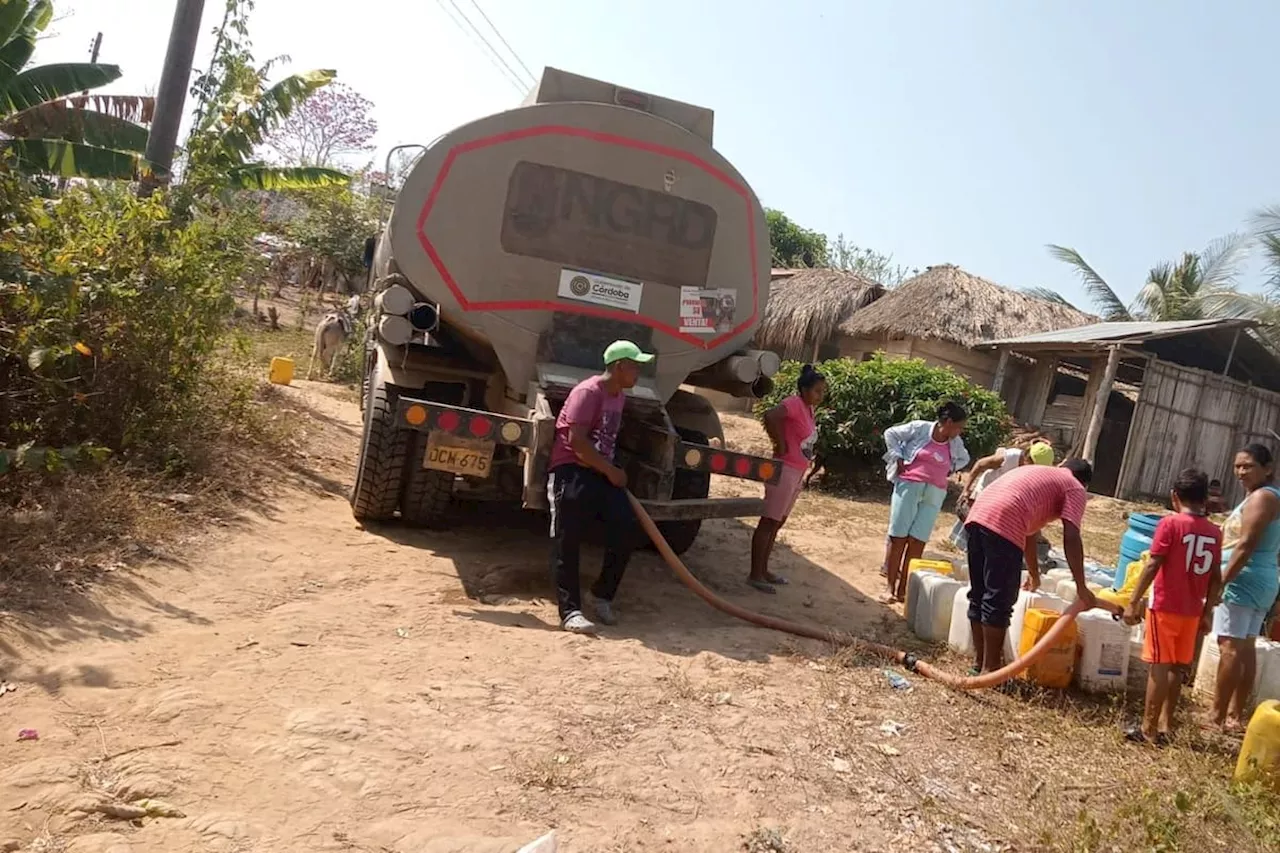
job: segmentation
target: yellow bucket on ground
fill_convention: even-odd
[[[1024,672],[1023,677],[1043,687],[1062,689],[1070,685],[1074,671],[1077,641],[1077,627],[1073,621],[1060,639],[1037,661]],[[1032,607],[1026,612],[1018,647],[1019,656],[1025,655],[1056,623],[1063,615],[1051,610]]]
[[[294,362],[291,358],[283,357],[273,357],[270,362],[269,375],[269,381],[274,384],[285,385],[290,385],[294,375]]]
[[[1280,700],[1267,700],[1258,705],[1248,725],[1239,755],[1234,775],[1236,781],[1250,781],[1269,778],[1276,786],[1280,788]]]

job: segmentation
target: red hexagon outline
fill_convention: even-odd
[[[457,145],[448,151],[418,218],[417,236],[433,265],[463,311],[558,311],[639,323],[705,349],[710,349],[750,328],[758,319],[759,273],[756,252],[757,239],[749,192],[746,187],[716,167],[690,153],[640,140],[563,125],[542,125],[491,135]],[[426,233],[426,224],[444,182],[458,156],[487,147],[544,135],[562,135],[649,152],[680,160],[701,169],[727,186],[742,198],[747,208],[748,237],[752,278],[752,312],[749,318],[726,334],[709,339],[681,331],[676,327],[646,316],[580,304],[543,300],[504,300],[474,301],[467,299]]]

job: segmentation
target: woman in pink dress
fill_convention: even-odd
[[[747,583],[760,592],[774,595],[776,585],[786,584],[786,579],[769,571],[768,562],[778,533],[794,505],[803,486],[803,477],[813,459],[817,433],[813,409],[823,401],[827,386],[825,377],[810,364],[804,364],[797,380],[797,393],[768,411],[764,417],[764,426],[773,444],[774,456],[783,464],[779,483],[765,487],[765,507],[752,540],[750,573]]]

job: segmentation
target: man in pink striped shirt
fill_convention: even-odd
[[[1092,478],[1092,466],[1083,459],[1070,459],[1058,467],[1026,466],[1010,471],[982,491],[968,512],[965,528],[968,538],[968,557],[971,584],[968,615],[972,627],[976,672],[992,672],[1002,667],[1004,641],[1018,595],[1021,571],[1024,559],[1029,572],[1028,589],[1037,589],[1040,583],[1037,546],[1040,530],[1056,519],[1062,519],[1065,556],[1076,584],[1078,598],[1092,607],[1094,596],[1086,586],[1081,528],[1087,497],[1086,487]]]

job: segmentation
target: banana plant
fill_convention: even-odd
[[[52,0],[0,0],[0,151],[6,152],[11,166],[21,172],[65,177],[134,179],[142,167],[148,131],[141,123],[149,121],[155,104],[148,98],[81,95],[117,80],[122,74],[116,65],[89,63],[67,63],[28,67],[38,39],[53,19]]]
[[[256,154],[272,133],[305,99],[336,78],[334,70],[315,70],[292,75],[268,87],[265,82],[272,63],[256,68],[233,57],[223,62],[223,79],[207,105],[202,108],[188,143],[189,180],[210,189],[284,190],[310,188],[349,183],[350,176],[337,170],[314,167],[288,167],[272,165],[257,159]]]

